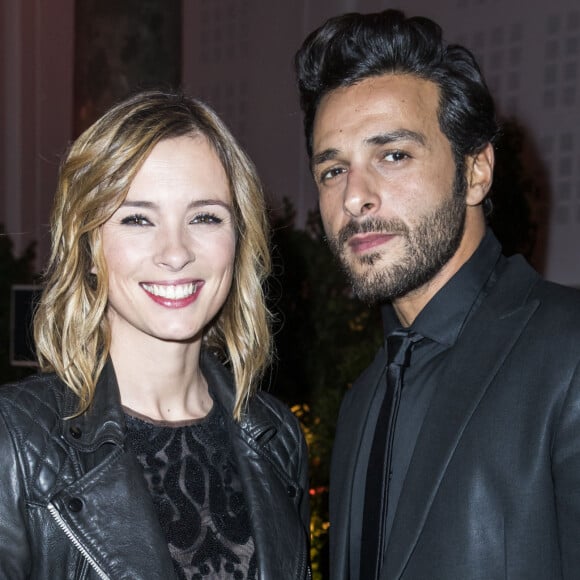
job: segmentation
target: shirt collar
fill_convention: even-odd
[[[412,325],[411,329],[423,336],[432,340],[449,346],[455,343],[469,315],[478,304],[478,297],[492,273],[501,254],[501,246],[489,228],[477,249],[469,259],[458,271],[436,294],[421,311]],[[391,304],[387,303],[382,308],[383,323],[386,336],[401,325]]]

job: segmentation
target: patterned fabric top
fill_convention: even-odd
[[[225,423],[224,410],[215,401],[213,407],[205,418],[191,422],[160,422],[141,416],[126,407],[127,441],[143,467],[145,478],[166,537],[177,575],[180,580],[202,580],[214,579],[251,580],[256,578],[256,558],[248,512]]]

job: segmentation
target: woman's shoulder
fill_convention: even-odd
[[[299,422],[286,404],[271,394],[263,390],[259,390],[250,396],[242,415],[240,426],[249,436],[264,437],[266,433],[276,433],[292,440],[295,445],[302,446],[303,437]],[[230,372],[217,358],[210,353],[206,353],[203,360],[204,370],[211,383],[215,394],[228,413],[232,413],[235,394],[233,380]]]
[[[250,400],[249,406],[251,411],[265,415],[277,423],[294,426],[298,425],[298,419],[291,411],[288,405],[269,392],[262,390],[258,390]]]
[[[17,382],[10,383],[0,386],[0,414],[4,416],[6,421],[12,424],[27,417],[31,421],[38,422],[44,419],[50,421],[62,414],[63,401],[67,388],[54,373],[44,373],[30,376]]]
[[[268,392],[258,391],[250,398],[244,417],[241,422],[242,428],[255,434],[263,441],[269,441],[272,447],[283,448],[291,456],[303,456],[305,448],[305,439],[298,418],[294,415],[286,404]]]

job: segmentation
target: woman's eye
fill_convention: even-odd
[[[204,213],[198,215],[194,217],[191,223],[198,224],[198,223],[203,224],[220,224],[223,220],[219,217],[214,214],[210,213]]]
[[[121,224],[126,225],[136,225],[140,226],[151,225],[151,222],[144,216],[140,214],[134,214],[136,215],[127,216],[121,220]]]

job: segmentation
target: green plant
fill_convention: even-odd
[[[378,310],[368,308],[353,297],[350,287],[325,242],[318,212],[311,212],[306,229],[297,229],[294,225],[294,211],[290,202],[286,201],[282,214],[273,218],[274,275],[270,294],[274,296],[271,307],[277,318],[275,339],[277,359],[271,379],[271,390],[290,405],[302,424],[309,448],[310,466],[310,480],[312,561],[314,580],[328,578],[327,557],[328,528],[328,489],[330,457],[339,407],[344,394],[358,374],[369,364],[382,338],[382,329]]]

